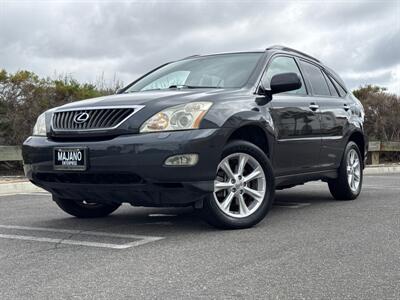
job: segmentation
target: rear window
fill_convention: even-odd
[[[322,96],[330,96],[331,94],[328,87],[327,83],[322,72],[320,68],[314,65],[301,60],[301,65],[305,73],[305,76],[309,79],[313,93],[313,95]]]

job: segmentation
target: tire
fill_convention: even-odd
[[[240,229],[252,227],[258,223],[266,216],[272,205],[274,197],[275,185],[273,171],[271,164],[268,158],[262,150],[253,144],[245,141],[233,141],[226,145],[223,151],[220,163],[216,171],[216,177],[214,187],[214,192],[203,201],[202,215],[209,224],[218,228],[229,229]],[[242,173],[240,170],[239,161],[245,162]],[[226,161],[228,161],[230,172],[227,172]],[[252,180],[249,175],[256,175]]]
[[[73,216],[80,218],[98,218],[107,216],[119,208],[120,204],[109,204],[91,203],[87,203],[83,201],[77,201],[68,199],[64,199],[53,196],[53,199],[60,208],[67,213]]]
[[[352,200],[356,199],[359,195],[361,191],[363,179],[363,164],[362,157],[360,151],[358,147],[354,142],[350,141],[347,145],[345,149],[344,154],[342,158],[341,164],[338,170],[338,178],[333,180],[328,181],[329,189],[333,197],[337,200]],[[351,163],[351,155],[354,155],[355,162]]]

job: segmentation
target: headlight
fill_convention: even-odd
[[[35,125],[33,129],[33,135],[36,136],[46,136],[46,128],[45,113],[42,113],[38,118]]]
[[[140,129],[140,133],[147,132],[167,131],[182,130],[191,129],[195,129],[199,128],[200,123],[204,116],[210,108],[212,104],[211,102],[193,102],[191,103],[185,104],[172,107],[164,110],[158,113],[143,123]]]

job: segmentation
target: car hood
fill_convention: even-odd
[[[103,136],[106,134],[113,135],[133,133],[138,132],[141,125],[147,120],[155,114],[169,107],[196,101],[208,101],[214,103],[209,112],[213,110],[218,110],[218,106],[230,103],[230,100],[242,98],[250,92],[246,89],[211,89],[180,89],[166,90],[148,91],[125,94],[119,94],[73,102],[47,111],[47,115],[48,121],[52,118],[53,113],[59,110],[83,110],[103,107],[139,106],[143,106],[128,119],[116,129],[104,131],[99,130],[88,132],[82,131],[53,132],[49,124],[47,129],[51,131],[51,135],[59,137],[64,136],[70,137],[73,136]],[[211,124],[205,116],[204,121],[210,125]],[[46,122],[50,124],[50,121]]]
[[[61,106],[55,109],[68,109],[91,108],[109,106],[145,105],[147,107],[151,107],[161,109],[175,105],[197,101],[214,101],[222,97],[229,97],[230,94],[236,94],[241,90],[235,89],[176,89],[172,90],[167,90],[147,91],[124,94],[119,94],[78,101]]]

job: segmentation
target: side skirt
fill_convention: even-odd
[[[334,170],[328,170],[313,172],[281,176],[275,178],[276,184],[276,189],[280,190],[281,189],[289,188],[294,186],[303,184],[310,181],[315,181],[319,180],[326,181],[330,179],[336,179],[338,176],[338,172],[335,168]]]

